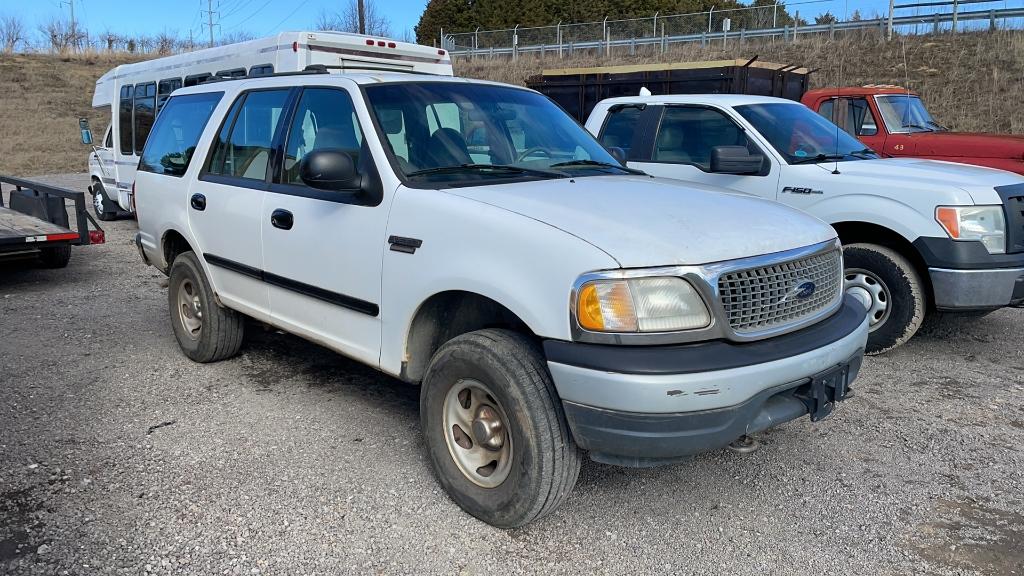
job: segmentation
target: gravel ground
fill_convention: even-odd
[[[852,398],[824,423],[794,422],[760,436],[764,447],[749,456],[720,451],[675,466],[646,470],[623,469],[586,462],[574,494],[556,514],[520,530],[492,529],[461,512],[441,491],[431,475],[418,428],[418,390],[295,337],[253,327],[239,357],[214,365],[191,364],[179,351],[170,329],[161,273],[142,264],[132,244],[134,221],[107,223],[108,244],[76,249],[65,270],[44,270],[25,263],[0,264],[0,574],[339,574],[630,573],[731,574],[1024,574],[1024,362],[1020,310],[1000,311],[980,320],[935,322],[907,346],[866,362]],[[86,179],[80,175],[54,178],[65,185],[83,187]]]

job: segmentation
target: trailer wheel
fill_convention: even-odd
[[[69,262],[71,254],[71,245],[66,244],[43,248],[40,250],[40,258],[43,264],[47,268],[63,268],[67,266]]]
[[[109,198],[106,193],[102,183],[98,180],[94,180],[93,189],[93,209],[97,218],[102,221],[111,221],[116,219],[118,212],[118,208],[114,201]]]
[[[244,336],[244,315],[218,305],[209,283],[195,254],[191,251],[178,254],[171,267],[168,289],[168,299],[172,328],[179,345],[186,356],[195,362],[206,363],[227,359],[238,352]]]
[[[927,304],[920,276],[912,264],[904,257],[892,249],[875,244],[857,243],[844,246],[845,278],[845,291],[862,302],[868,310],[870,329],[866,350],[867,354],[878,354],[892,349],[908,341],[919,329],[925,316]]]
[[[444,344],[432,358],[421,387],[420,412],[422,431],[436,477],[452,499],[465,511],[494,526],[505,528],[521,526],[550,513],[564,501],[573,488],[580,470],[580,453],[570,434],[561,404],[542,355],[535,343],[521,335],[506,330],[486,329],[459,336]]]

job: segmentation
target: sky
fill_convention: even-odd
[[[191,31],[197,39],[209,38],[205,12],[208,0],[70,0],[74,2],[76,17],[92,34],[109,30],[120,33],[139,33],[148,35],[169,31],[185,38]],[[301,30],[311,28],[321,10],[339,11],[349,0],[212,0],[216,35],[244,31],[258,37],[286,30]],[[859,10],[866,17],[887,13],[888,0],[787,0],[791,12],[799,9],[802,17],[809,19],[828,10],[843,19],[843,14]],[[68,0],[0,0],[0,16],[13,15],[21,17],[33,32],[40,23],[57,15],[69,13]],[[416,24],[428,0],[376,0],[378,6],[391,22],[393,36],[400,38]]]

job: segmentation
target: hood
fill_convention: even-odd
[[[886,188],[925,190],[934,192],[936,202],[953,204],[988,203],[999,203],[994,187],[1023,183],[1024,176],[1002,170],[952,162],[909,158],[886,158],[884,159],[851,161],[839,163],[839,170],[845,177],[862,179],[864,184]],[[827,172],[832,172],[835,163],[823,163],[816,166]],[[940,197],[941,192],[946,192],[948,197]]]
[[[815,218],[780,204],[693,183],[639,176],[582,177],[488,186],[447,189],[448,193],[502,208],[556,227],[601,249],[625,267],[704,264],[778,252],[823,242],[837,236],[831,227]]]
[[[980,133],[935,132],[912,133],[910,140],[913,144],[912,154],[926,156],[989,158],[1004,158],[1024,161],[1024,135],[1008,135]]]

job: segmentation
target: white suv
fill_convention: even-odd
[[[199,363],[226,359],[240,350],[245,315],[301,336],[411,383],[421,384],[421,421],[425,442],[439,481],[462,508],[491,524],[507,527],[525,524],[555,509],[572,489],[583,449],[595,460],[627,466],[654,465],[725,446],[772,426],[809,414],[813,421],[829,415],[859,370],[868,330],[865,308],[842,291],[842,254],[832,227],[780,204],[649,176],[620,166],[597,141],[548,99],[528,89],[462,79],[397,73],[329,74],[323,72],[218,82],[176,91],[157,119],[139,165],[136,202],[140,228],[137,240],[143,259],[170,275],[168,298],[174,332],[185,355]]]

